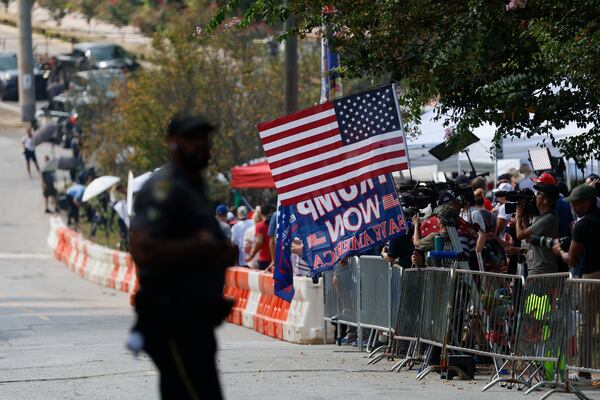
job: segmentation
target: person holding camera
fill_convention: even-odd
[[[556,238],[559,236],[559,223],[558,218],[554,210],[559,197],[559,191],[557,186],[544,184],[534,185],[536,205],[540,215],[531,219],[531,216],[525,214],[525,205],[520,201],[517,207],[515,219],[516,225],[517,240],[528,240],[527,262],[528,274],[533,275],[556,273],[558,270],[557,260],[551,248],[548,248],[540,245],[539,241],[531,241],[532,236],[542,236]],[[526,225],[530,218],[532,222],[530,226]]]
[[[564,251],[558,242],[555,243],[552,249],[556,255],[560,256],[564,262],[571,266],[575,266],[582,257],[582,270],[584,279],[600,279],[600,234],[600,211],[597,207],[596,202],[596,188],[588,185],[580,185],[574,189],[570,196],[564,199],[570,203],[579,220],[574,224],[572,238],[568,251]]]

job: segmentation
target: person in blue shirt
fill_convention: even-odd
[[[275,257],[276,249],[275,245],[276,241],[277,225],[277,220],[279,212],[277,209],[271,216],[269,221],[268,232],[269,247],[271,255],[271,262],[266,271],[273,271],[275,266]]]
[[[71,226],[72,225],[77,226],[79,222],[79,209],[81,205],[81,201],[85,190],[85,186],[79,183],[76,183],[69,187],[66,192],[67,196],[68,212],[68,216],[67,225]]]

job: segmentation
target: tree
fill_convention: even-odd
[[[134,5],[132,2],[128,1],[111,0],[108,4],[107,9],[107,13],[108,21],[115,25],[119,28],[121,28],[129,24],[134,9]]]
[[[97,16],[98,8],[98,2],[95,0],[78,0],[76,6],[84,16],[88,25],[88,31],[92,20]]]
[[[336,1],[334,13],[323,13],[322,6],[330,2],[288,0],[285,7],[282,2],[254,1],[245,16],[243,24],[262,18],[273,24],[279,24],[288,14],[294,14],[297,22],[295,33],[305,34],[328,24],[336,33],[334,45],[341,55],[344,73],[348,77],[389,73],[401,86],[400,99],[418,121],[420,105],[435,100],[440,113],[452,113],[449,123],[456,124],[458,134],[486,123],[494,123],[498,128],[498,137],[547,134],[575,122],[584,133],[561,142],[563,153],[569,157],[600,157],[600,26],[598,22],[600,2],[596,0],[575,1],[529,0],[450,1],[416,0],[405,1],[377,0],[366,1],[346,0]],[[234,0],[224,3],[211,25],[214,29],[240,1]]]
[[[263,155],[255,124],[281,115],[284,109],[282,61],[279,56],[270,56],[265,40],[264,26],[258,25],[244,32],[224,31],[200,38],[194,36],[198,19],[209,21],[211,9],[206,7],[189,9],[174,17],[166,30],[154,36],[152,62],[154,66],[128,78],[127,87],[121,91],[116,101],[99,105],[101,112],[84,127],[87,157],[95,159],[104,172],[124,176],[130,168],[137,174],[163,165],[168,160],[165,139],[165,127],[170,116],[177,110],[191,109],[202,113],[218,126],[218,131],[213,137],[214,155],[208,170],[212,198],[228,200],[228,185],[219,178],[229,179],[230,168]],[[319,75],[319,46],[315,43],[305,43],[301,55],[300,86],[301,104],[306,106],[318,100],[319,87],[312,78]]]
[[[68,14],[70,5],[69,0],[38,0],[39,4],[43,7],[47,9],[51,16],[58,26],[60,26],[63,18]]]

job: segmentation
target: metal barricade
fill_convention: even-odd
[[[590,400],[588,397],[571,384],[568,374],[569,370],[573,371],[593,373],[600,373],[600,280],[582,279],[567,279],[564,285],[564,299],[561,306],[563,321],[562,339],[558,358],[554,365],[554,380],[540,382],[529,389],[525,394],[528,394],[542,386],[550,385],[551,389],[542,396],[540,400],[543,400],[558,392],[572,393],[582,400]],[[544,312],[547,307],[544,301],[538,301],[537,308]],[[563,359],[565,368],[564,375],[561,378],[560,370]],[[543,331],[542,336],[552,333]],[[555,350],[550,345],[550,351]],[[524,307],[527,309],[527,302]]]
[[[566,321],[566,343],[564,347],[565,359],[565,379],[561,382],[553,382],[553,388],[543,396],[542,400],[557,392],[573,393],[580,399],[588,400],[590,399],[571,384],[568,375],[568,371],[574,371],[600,374],[600,280],[592,279],[568,279],[566,283],[566,290],[567,296],[565,317]]]
[[[335,274],[333,270],[322,272],[323,289],[324,293],[324,342],[326,345],[328,336],[327,333],[328,323],[336,323],[339,317],[339,298],[337,289],[333,282],[335,282],[334,278]]]
[[[358,283],[359,277],[359,261],[358,257],[351,257],[343,267],[336,263],[334,270],[336,276],[339,305],[338,321],[343,324],[358,327],[359,323],[358,309],[360,302]]]
[[[404,269],[400,276],[400,286],[393,338],[394,343],[400,353],[401,341],[408,341],[405,355],[390,370],[398,372],[406,365],[413,365],[422,360],[418,354],[419,342],[421,332],[423,300],[426,287],[426,275],[421,269]]]
[[[451,334],[450,319],[452,312],[453,301],[455,282],[455,269],[442,269],[428,268],[422,271],[425,275],[426,289],[423,295],[423,303],[421,321],[421,331],[420,340],[425,343],[442,348],[439,365],[430,365],[419,373],[416,378],[418,380],[422,379],[431,372],[435,371],[440,372],[447,372],[451,370],[455,373],[463,378],[467,378],[466,374],[460,368],[448,365],[448,345]],[[432,349],[428,350],[431,354]]]
[[[450,327],[451,331],[448,349],[467,353],[493,357],[496,372],[494,378],[499,376],[506,358],[511,356],[515,350],[519,315],[525,282],[523,277],[513,275],[475,271],[456,270],[455,285]]]
[[[359,274],[361,304],[359,308],[359,320],[362,327],[385,331],[390,330],[391,324],[391,315],[390,311],[391,307],[391,268],[389,262],[380,257],[372,256],[361,256]]]
[[[451,337],[448,349],[493,357],[510,355],[514,351],[518,324],[517,318],[524,286],[524,280],[521,276],[474,271],[457,270],[451,318]]]
[[[420,338],[422,342],[439,346],[444,346],[448,330],[448,326],[449,310],[451,305],[453,288],[453,270],[447,269],[426,268],[421,271],[425,276],[425,290],[423,294],[422,320],[421,333]]]
[[[566,366],[568,370],[592,373],[600,373],[600,280],[588,279],[568,279],[567,284],[568,299],[567,304],[567,339]]]
[[[423,299],[426,283],[426,276],[420,269],[408,269],[403,271],[401,278],[401,284],[399,304],[397,311],[396,323],[394,331],[394,338],[405,340],[418,340],[421,333],[421,324],[422,308],[424,304]]]
[[[391,297],[390,301],[391,305],[390,311],[391,315],[391,326],[392,330],[395,328],[398,315],[397,311],[400,303],[401,284],[402,278],[403,268],[398,266],[394,265],[391,272]]]
[[[544,381],[543,368],[543,362],[552,363],[555,372],[559,369],[559,361],[562,353],[565,331],[566,299],[565,284],[570,275],[566,273],[558,273],[530,276],[526,280],[518,316],[517,337],[514,354],[506,356],[505,366],[510,368],[510,377],[502,377],[497,374],[488,385],[483,388],[484,391],[501,381],[530,387],[534,379]],[[539,388],[542,382],[531,389]]]

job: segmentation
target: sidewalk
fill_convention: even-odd
[[[59,27],[54,21],[47,10],[35,4],[33,8],[32,17],[32,24],[35,29],[44,29],[50,32],[60,34],[68,38],[80,38],[80,41],[107,41],[119,44],[128,50],[138,54],[142,54],[150,50],[151,46],[151,38],[145,36],[136,28],[132,26],[126,26],[121,28],[106,22],[95,19],[88,25],[84,16],[78,13],[69,13],[62,20]],[[0,19],[11,21],[16,23],[18,16],[18,6],[17,2],[11,2],[6,13],[4,7],[0,7]]]

